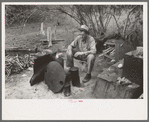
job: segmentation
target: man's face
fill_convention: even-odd
[[[84,31],[83,31],[81,31],[80,34],[82,37],[83,42],[85,39],[86,41],[87,35]]]

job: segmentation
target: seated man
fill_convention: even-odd
[[[66,66],[69,67],[73,67],[74,65],[73,58],[83,61],[87,61],[88,67],[87,73],[84,79],[83,78],[83,83],[84,83],[88,82],[91,78],[91,72],[94,65],[96,49],[96,46],[95,41],[93,37],[89,35],[89,29],[86,25],[82,25],[79,29],[81,32],[79,36],[69,45],[66,54],[67,52]]]

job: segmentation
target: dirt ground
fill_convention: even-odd
[[[71,99],[85,99],[94,98],[92,95],[93,90],[97,79],[97,75],[102,72],[105,68],[107,68],[112,64],[102,58],[98,59],[98,54],[95,61],[95,63],[92,74],[92,79],[87,83],[83,84],[82,81],[85,75],[85,72],[82,72],[81,69],[79,71],[81,86],[82,87],[73,87],[71,84],[71,96],[67,97],[64,96],[63,92],[61,93],[54,94],[43,81],[38,84],[33,85],[35,86],[30,86],[30,85],[29,81],[33,74],[33,68],[30,67],[19,74],[13,74],[6,79],[5,82],[5,98],[8,99]],[[12,47],[20,47],[24,49],[28,48],[33,49],[34,49],[38,46],[41,50],[48,47],[42,45],[40,39],[46,39],[46,35],[44,36],[40,35],[40,23],[33,23],[29,24],[26,24],[21,34],[21,28],[19,25],[15,25],[15,26],[10,28],[6,28],[5,33],[5,49]],[[78,25],[74,22],[71,21],[73,20],[66,20],[68,21],[64,23],[59,26],[57,26],[56,35],[56,39],[59,40],[65,40],[63,41],[59,41],[51,47],[49,49],[53,51],[55,51],[58,49],[64,48],[66,49],[68,45],[69,44],[70,44],[77,35],[77,31]],[[46,29],[48,26],[53,27],[55,23],[46,22],[45,24],[44,22],[44,30],[46,33]],[[79,67],[79,69],[81,65],[76,59],[75,61],[75,66]]]

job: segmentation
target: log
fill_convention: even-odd
[[[15,47],[13,47],[5,49],[5,55],[15,56],[18,55],[20,56],[21,55],[33,53],[36,53],[36,50],[28,49],[23,49]],[[38,52],[39,52],[39,51],[38,50]]]

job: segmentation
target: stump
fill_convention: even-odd
[[[115,69],[115,71],[111,72],[110,72],[107,70],[106,70],[100,74],[98,75],[98,79],[97,79],[95,87],[93,92],[93,96],[98,99],[123,99],[138,98],[141,93],[142,95],[142,86],[138,84],[134,83],[131,84],[133,85],[119,84],[116,82],[117,78],[122,76],[122,71],[120,71],[124,69]],[[122,65],[124,62],[124,60],[122,60],[113,65],[113,66],[116,67],[121,63]]]
[[[138,98],[135,96],[137,96],[139,89],[140,91],[140,86],[137,86],[133,88],[129,88],[128,86],[123,85],[112,82],[110,82],[106,80],[99,78],[98,78],[96,82],[94,91],[93,92],[93,96],[98,99],[123,99]]]
[[[43,23],[42,21],[41,26],[40,34],[45,35],[45,33],[43,29]]]
[[[48,47],[52,46],[52,32],[51,27],[48,27],[47,30],[47,40],[49,43]]]

